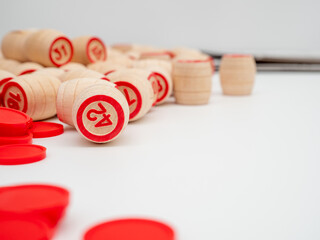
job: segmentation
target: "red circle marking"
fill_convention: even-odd
[[[109,221],[95,226],[87,231],[84,236],[84,240],[105,240],[107,239],[114,240],[174,240],[175,238],[174,230],[169,226],[163,223],[157,221],[145,219],[118,219],[120,220]]]
[[[115,70],[111,70],[107,72],[104,74],[106,76],[111,73],[115,72]]]
[[[26,70],[22,72],[17,76],[19,76],[32,73],[36,71],[36,69],[30,69]]]
[[[32,133],[28,133],[27,135],[21,136],[12,136],[8,137],[4,136],[0,136],[0,145],[18,144],[31,144],[32,142],[32,137],[33,137]]]
[[[6,83],[7,82],[11,80],[12,79],[14,79],[12,77],[8,77],[8,78],[1,79],[0,82],[0,87]]]
[[[32,125],[32,120],[29,116],[22,112],[17,110],[3,107],[0,107],[0,132],[1,136],[23,136],[29,133],[30,129]]]
[[[98,142],[105,142],[111,140],[117,136],[121,131],[124,124],[125,116],[124,117],[124,112],[121,105],[113,98],[109,96],[103,95],[95,95],[85,100],[80,106],[77,112],[77,124],[79,129],[84,136],[91,140]],[[113,106],[113,107],[117,113],[118,121],[115,127],[112,132],[105,134],[107,135],[96,135],[88,131],[84,125],[83,120],[83,115],[85,110],[88,105],[94,102],[98,102],[100,101],[106,102],[108,103]]]
[[[156,76],[154,72],[153,72],[149,75],[148,79],[151,83],[154,95],[156,95],[155,99],[152,106],[156,106],[155,105],[158,101],[157,102],[158,96],[159,90],[158,92],[159,87]],[[155,81],[151,81],[151,78],[154,77]]]
[[[73,56],[73,46],[70,40],[67,38],[63,36],[56,38],[51,44],[49,50],[49,56],[50,60],[55,66],[59,67],[66,64],[70,62]],[[70,48],[70,52],[71,50],[69,58],[68,57],[67,61],[60,63],[58,63],[53,59],[52,52],[54,44],[58,41],[62,39],[64,40],[69,44]]]
[[[28,107],[28,103],[26,94],[24,90],[19,83],[15,82],[10,82],[9,80],[4,86],[1,95],[0,99],[1,98],[5,107],[9,107],[6,101],[5,96],[6,92],[10,90],[9,89],[10,87],[14,87],[18,88],[21,93],[22,93],[23,97],[23,107],[21,111],[25,113],[26,112],[27,112]],[[20,105],[19,106],[20,108]]]
[[[86,49],[86,53],[90,62],[93,63],[97,61],[97,60],[93,59],[92,59],[90,51],[90,44],[94,41],[96,41],[100,43],[102,47],[103,51],[102,49],[104,55],[103,59],[98,59],[99,62],[100,61],[105,61],[107,57],[107,51],[105,45],[102,40],[96,37],[94,37],[90,39],[87,44]]]
[[[160,73],[156,72],[153,73],[158,77],[159,77],[163,80],[162,83],[164,83],[165,87],[164,85],[164,91],[161,97],[160,94],[162,92],[158,91],[158,97],[157,102],[159,102],[163,100],[167,95],[169,90],[169,87],[167,79]],[[158,79],[157,77],[157,81],[159,81]],[[159,82],[158,83],[159,85]]]
[[[227,54],[223,55],[223,57],[232,58],[239,58],[252,57],[252,55],[246,54]]]
[[[26,164],[36,162],[42,160],[46,157],[46,148],[42,146],[38,145],[28,144],[15,144],[13,145],[5,145],[0,147],[0,165],[15,165]]]
[[[47,226],[42,222],[38,220],[32,219],[34,218],[18,217],[6,217],[0,219],[0,239],[3,240],[13,240],[11,239],[18,240],[48,240],[50,239],[49,235],[49,230]]]
[[[33,136],[33,138],[43,138],[56,136],[61,135],[64,131],[63,125],[57,123],[47,122],[35,122],[34,121],[32,130]]]
[[[133,84],[127,82],[121,81],[116,82],[114,83],[119,87],[126,87],[130,89],[135,93],[137,102],[136,108],[131,112],[130,111],[130,115],[129,119],[133,119],[140,111],[142,106],[142,99],[141,95],[139,91]],[[125,93],[124,93],[120,90],[125,96],[126,96]],[[126,97],[127,101],[129,100]]]

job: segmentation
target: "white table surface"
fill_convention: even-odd
[[[80,240],[85,230],[100,221],[122,217],[149,217],[162,220],[171,224],[176,229],[179,240],[291,240],[300,239],[307,240],[320,239],[320,73],[258,73],[253,96],[246,97],[228,97],[222,95],[217,73],[214,77],[213,94],[209,105],[201,106],[186,106],[170,103],[155,108],[144,118],[129,125],[118,139],[112,143],[100,145],[89,143],[70,127],[66,127],[63,135],[54,138],[34,139],[34,143],[47,147],[47,158],[43,161],[33,164],[17,166],[0,166],[0,185],[8,185],[26,183],[49,183],[63,186],[71,190],[72,198],[68,211],[55,236],[54,240]]]

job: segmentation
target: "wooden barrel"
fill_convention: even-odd
[[[157,95],[156,105],[159,105],[163,103],[171,96],[173,88],[173,83],[171,75],[172,73],[171,71],[172,67],[171,63],[167,61],[157,60],[143,60],[141,61],[135,61],[133,66],[137,68],[145,69],[151,71],[154,75],[157,81],[158,94]]]
[[[129,108],[126,99],[118,89],[99,83],[91,86],[80,93],[77,97],[74,103],[72,112],[73,122],[78,132],[85,138],[90,141],[97,143],[103,143],[112,141],[119,136],[128,124],[129,116]]]
[[[12,31],[8,33],[3,37],[1,47],[4,57],[8,59],[12,59],[17,61],[24,62],[28,61],[28,59],[26,55],[24,45],[26,40],[29,36],[31,34],[35,32],[37,30],[32,29],[28,29],[26,30],[20,30]]]
[[[249,55],[224,55],[221,62],[220,67],[220,80],[223,92],[226,95],[250,95],[253,89],[256,71],[256,64],[253,56]]]
[[[154,101],[154,93],[151,82],[144,77],[140,74],[137,74],[137,71],[134,69],[126,69],[117,71],[108,75],[108,78],[117,85],[117,87],[122,93],[125,96],[128,103],[130,112],[130,116],[129,121],[134,121],[139,119],[145,115],[151,108]]]
[[[202,60],[178,60],[174,61],[173,68],[174,95],[177,103],[179,104],[194,105],[203,104],[207,104],[210,98],[211,94],[212,81],[213,67],[212,58]]]
[[[65,82],[61,84],[58,91],[57,98],[57,106],[56,104],[57,111],[57,115],[60,121],[61,121],[74,127],[72,119],[72,109],[75,98],[77,97],[79,93],[87,88],[92,85],[97,83],[101,83],[106,85],[107,86],[115,87],[115,85],[105,80],[104,80],[97,78],[77,78]]]
[[[56,99],[57,93],[60,83],[60,81],[55,77],[43,74],[30,74],[17,77],[9,81],[4,85],[2,93],[2,97],[4,106],[18,110],[26,113],[34,120],[41,120],[52,117],[56,114]]]
[[[50,29],[44,29],[35,32],[29,35],[25,43],[25,50],[27,58],[31,61],[41,64],[41,65],[50,67],[55,66],[60,66],[65,64],[71,61],[73,54],[73,47],[71,41],[62,33],[58,31]]]
[[[102,40],[96,37],[90,36],[81,36],[76,38],[72,39],[72,43],[74,48],[74,53],[73,55],[72,62],[76,62],[81,63],[86,65],[90,63],[94,63],[100,61],[105,61],[107,58],[107,50]]]

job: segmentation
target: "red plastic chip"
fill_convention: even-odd
[[[31,144],[32,142],[32,137],[33,137],[32,133],[30,133],[28,134],[23,136],[19,136],[5,137],[0,136],[0,147],[1,145],[18,144]]]
[[[42,160],[46,157],[46,148],[42,146],[38,145],[30,144],[15,144],[13,145],[8,145],[0,146],[0,165],[15,165],[26,164],[36,162]]]
[[[3,240],[50,240],[49,236],[48,229],[46,225],[40,221],[34,220],[35,219],[15,218],[3,218],[5,219],[0,219],[0,239]]]
[[[34,139],[35,138],[43,138],[57,136],[63,133],[64,132],[63,125],[57,123],[47,122],[34,122],[33,125],[32,130]]]
[[[163,223],[157,221],[145,219],[120,219],[103,223],[96,226],[87,231],[84,236],[84,240],[174,240],[175,236],[173,229],[169,226]]]
[[[65,189],[57,186],[47,185],[17,185],[19,186],[0,187],[0,216],[11,217],[27,217],[39,220],[47,224],[51,231],[53,231],[53,229],[64,214],[65,210],[69,203],[69,192]]]
[[[0,107],[0,136],[23,136],[28,134],[32,124],[32,120],[29,116],[22,112],[14,109],[2,107]]]

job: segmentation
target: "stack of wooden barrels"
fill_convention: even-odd
[[[166,49],[150,46],[131,44],[122,45],[118,44],[107,48],[102,40],[95,36],[85,35],[71,39],[61,32],[53,29],[28,29],[9,32],[2,40],[1,47],[3,57],[0,58],[0,105],[25,112],[36,121],[47,119],[57,115],[60,121],[75,127],[84,138],[97,143],[109,142],[117,138],[129,122],[138,120],[146,115],[153,107],[169,102],[173,94],[177,104],[193,105],[206,104],[210,101],[214,69],[213,58],[195,49],[183,48]],[[220,71],[221,84],[225,95],[246,95],[251,93],[255,75],[255,66],[254,57],[247,55],[225,55],[222,60]]]

